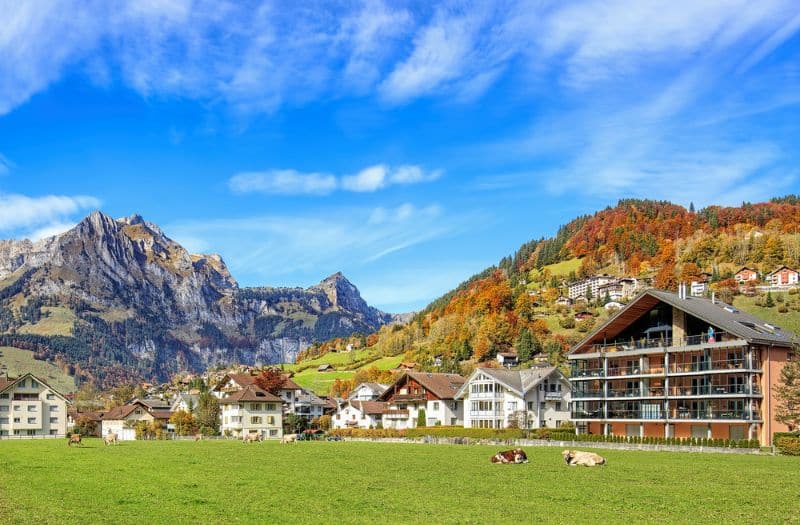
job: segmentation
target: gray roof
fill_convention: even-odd
[[[682,299],[674,293],[651,289],[643,292],[688,313],[723,330],[746,340],[750,343],[765,344],[777,344],[784,346],[792,344],[795,338],[795,333],[770,324],[759,318],[741,311],[732,306],[719,301],[713,302],[709,299],[696,297],[687,297]]]
[[[537,367],[529,369],[519,370],[510,370],[498,368],[479,368],[474,372],[481,372],[492,377],[497,381],[501,383],[522,395],[526,392],[534,388],[546,378],[555,372],[559,373],[556,367],[547,366],[545,367]]]

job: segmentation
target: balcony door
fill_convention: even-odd
[[[691,366],[692,364],[691,371],[702,371],[708,369],[708,357],[705,355],[691,355]]]
[[[705,375],[700,377],[692,377],[692,395],[704,395],[708,393],[708,379]]]

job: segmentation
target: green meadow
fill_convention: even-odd
[[[556,448],[527,448],[529,465],[492,465],[488,458],[502,446],[401,444],[362,442],[309,442],[283,446],[276,442],[244,445],[236,441],[204,441],[124,442],[117,446],[106,446],[93,438],[80,448],[68,448],[65,440],[0,441],[0,523],[356,523],[776,523],[799,522],[800,486],[797,482],[800,460],[786,457],[620,451],[600,451],[610,462],[603,468],[567,467]]]

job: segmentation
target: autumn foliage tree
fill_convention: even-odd
[[[774,392],[778,401],[776,413],[776,420],[784,423],[792,429],[800,428],[800,360],[795,360],[786,364],[783,368],[780,375],[780,383],[774,387]]]
[[[255,382],[258,387],[273,394],[277,394],[278,392],[283,386],[286,380],[284,375],[281,370],[273,367],[267,367],[262,370],[260,374],[256,377]]]

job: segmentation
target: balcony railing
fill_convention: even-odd
[[[545,400],[559,400],[563,399],[564,394],[565,393],[561,392],[556,391],[558,392],[545,392]]]
[[[575,399],[597,397],[603,397],[603,390],[574,390],[572,393],[572,398]]]
[[[496,399],[504,397],[504,392],[498,392],[470,392],[468,397],[471,399]]]
[[[761,392],[759,386],[755,385],[749,387],[746,385],[707,385],[703,386],[677,386],[670,389],[670,395],[675,397],[686,396],[703,396],[726,395],[759,395]]]
[[[414,394],[396,394],[393,399],[400,402],[405,401],[426,401],[427,399],[426,394],[422,393],[416,393]]]
[[[679,409],[673,410],[669,418],[674,419],[705,420],[751,420],[750,410],[732,410],[711,408],[703,410]],[[758,410],[752,410],[752,419],[760,420],[760,415]]]
[[[611,352],[670,347],[675,346],[693,346],[736,340],[740,339],[726,332],[714,332],[713,336],[706,333],[678,338],[648,338],[633,339],[626,341],[618,341],[604,344],[600,343],[592,345],[592,351],[597,352]]]
[[[664,387],[647,387],[645,388],[641,388],[609,389],[608,393],[608,397],[664,397]]]
[[[739,357],[731,359],[708,360],[691,362],[675,363],[670,363],[669,370],[670,373],[687,373],[709,371],[740,370],[749,369],[760,369],[760,364],[755,359],[752,365],[746,357]]]
[[[594,377],[604,377],[604,371],[602,367],[598,368],[573,368],[571,371],[570,377],[585,377],[589,378]]]

